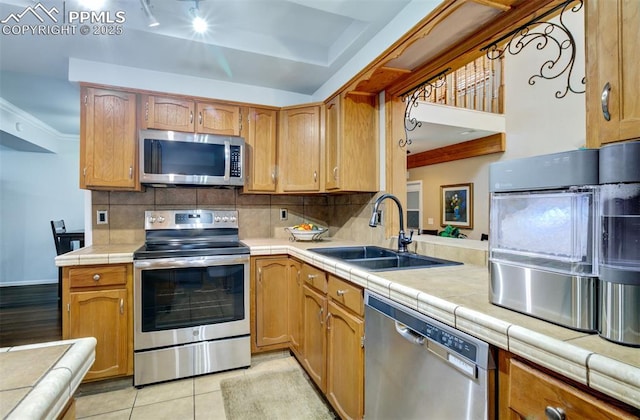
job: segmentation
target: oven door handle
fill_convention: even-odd
[[[223,256],[191,257],[166,258],[143,260],[134,260],[134,267],[138,269],[151,269],[174,268],[204,267],[213,266],[219,266],[235,264],[244,264],[249,262],[249,255],[227,255]]]

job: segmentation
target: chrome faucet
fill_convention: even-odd
[[[393,200],[397,204],[399,212],[399,219],[400,229],[398,237],[398,252],[408,252],[407,247],[412,241],[413,231],[411,231],[408,239],[405,235],[404,228],[404,219],[402,206],[398,198],[391,194],[384,194],[375,201],[373,212],[369,224],[370,227],[376,227],[377,225],[376,221],[378,212],[378,208],[381,202],[385,199],[389,198]]]

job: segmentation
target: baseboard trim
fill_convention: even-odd
[[[43,279],[27,280],[19,281],[1,282],[0,287],[19,286],[29,286],[33,285],[52,284],[58,284],[58,278],[54,278],[52,279]]]

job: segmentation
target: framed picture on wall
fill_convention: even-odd
[[[464,183],[466,184],[445,185],[441,186],[441,226],[445,226],[449,225],[460,228],[467,229],[473,229],[473,183]]]

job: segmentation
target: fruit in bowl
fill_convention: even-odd
[[[319,230],[318,226],[313,224],[314,223],[304,223],[297,225],[293,226],[293,229],[296,230],[303,230],[307,231],[312,230]]]

